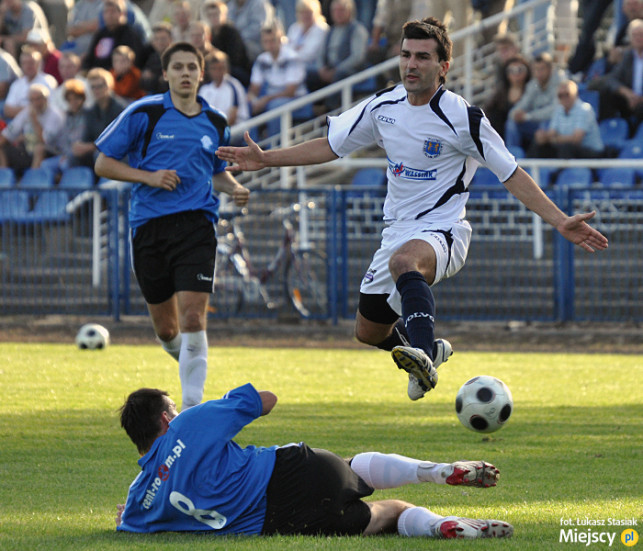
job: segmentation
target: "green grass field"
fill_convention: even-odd
[[[218,398],[228,389],[250,381],[259,389],[270,389],[281,398],[273,412],[244,429],[237,440],[241,444],[273,445],[301,441],[346,455],[372,450],[398,453],[431,460],[486,459],[502,470],[498,487],[485,490],[419,484],[376,493],[377,498],[401,498],[444,514],[506,519],[516,527],[513,540],[441,541],[395,537],[369,538],[223,538],[181,534],[133,535],[117,533],[114,528],[115,504],[124,502],[128,486],[137,473],[137,453],[118,423],[117,410],[128,393],[142,386],[162,387],[180,401],[177,365],[156,346],[113,346],[103,352],[79,351],[71,344],[0,344],[0,550],[173,550],[252,549],[256,551],[300,549],[400,550],[429,549],[608,549],[608,544],[559,543],[561,527],[587,534],[587,526],[561,526],[561,519],[621,520],[637,518],[636,530],[643,537],[643,409],[641,397],[643,358],[635,355],[572,355],[457,352],[440,370],[440,384],[427,398],[413,404],[406,397],[405,375],[394,367],[387,353],[370,350],[211,348],[206,398]],[[515,411],[507,426],[487,439],[460,426],[452,404],[460,384],[477,374],[492,374],[504,380],[514,393]],[[614,548],[626,548],[619,540],[624,526],[593,527],[593,531],[615,533]]]

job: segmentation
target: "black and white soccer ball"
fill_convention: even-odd
[[[513,398],[510,390],[504,382],[497,378],[490,376],[477,376],[467,381],[458,391],[455,402],[456,413],[461,423],[467,428],[475,432],[488,433],[495,432],[504,426],[512,414],[513,408]]]
[[[106,348],[110,343],[110,336],[108,330],[99,324],[91,323],[90,324],[86,324],[81,327],[76,337],[76,343],[79,349],[84,350],[97,350]]]

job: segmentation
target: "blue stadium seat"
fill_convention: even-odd
[[[589,187],[593,181],[593,177],[591,169],[582,167],[574,168],[568,168],[561,170],[556,178],[556,185],[558,186],[567,185],[568,187],[579,188]]]
[[[497,187],[501,184],[497,176],[489,169],[483,166],[477,167],[477,169],[472,182],[473,183],[480,186],[490,186]]]
[[[26,216],[29,210],[29,194],[28,192],[11,189],[13,190],[4,191],[0,193],[0,222],[16,221],[20,220]]]
[[[351,184],[354,187],[378,187],[386,185],[386,173],[384,170],[377,168],[364,168],[357,171],[353,177]]]
[[[627,139],[629,131],[629,125],[625,119],[618,117],[605,119],[599,122],[599,128],[601,137],[605,146],[615,148],[619,150],[622,148]]]
[[[643,122],[641,122],[638,127],[633,136],[632,139],[635,140],[643,141]]]
[[[37,198],[33,208],[22,221],[45,222],[65,222],[70,216],[66,209],[69,199],[68,193],[64,191],[55,190],[42,193]]]
[[[600,182],[604,188],[625,188],[632,187],[635,182],[635,170],[631,168],[614,167],[614,168],[609,167],[600,170],[599,177]]]
[[[507,148],[512,155],[517,159],[522,159],[526,158],[526,154],[523,148],[519,146],[515,145],[511,145],[513,146],[508,146]]]
[[[622,147],[619,153],[619,158],[634,159],[643,159],[643,142],[640,140],[633,139],[625,142]]]
[[[584,88],[579,87],[578,94],[579,98],[583,101],[589,103],[593,109],[597,119],[599,118],[600,95],[597,90],[591,90]]]
[[[25,171],[19,183],[20,188],[50,188],[54,186],[54,176],[52,172],[41,168],[30,168]]]
[[[72,188],[77,189],[92,189],[94,186],[95,178],[94,173],[90,167],[78,166],[76,167],[71,167],[64,170],[60,181],[58,187],[64,189],[68,189]]]
[[[14,171],[10,168],[0,168],[0,188],[10,188],[14,186],[16,181],[15,175]]]

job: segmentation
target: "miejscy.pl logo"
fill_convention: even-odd
[[[639,538],[637,531],[633,529],[625,529],[621,534],[621,541],[626,547],[631,547],[635,546],[638,542]]]

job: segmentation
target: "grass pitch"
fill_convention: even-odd
[[[138,472],[137,452],[119,426],[117,410],[128,393],[144,385],[162,388],[181,401],[177,365],[156,346],[112,346],[104,351],[79,351],[71,344],[0,344],[0,550],[224,550],[345,549],[353,550],[478,549],[608,549],[609,543],[560,543],[561,529],[572,535],[607,532],[614,535],[613,548],[624,548],[620,535],[628,526],[613,525],[633,518],[638,524],[632,527],[643,537],[643,407],[641,403],[642,356],[608,355],[503,354],[458,352],[440,368],[440,385],[424,399],[413,404],[406,397],[406,375],[395,368],[387,353],[369,350],[218,348],[212,342],[206,398],[218,398],[228,389],[250,381],[259,389],[271,389],[281,399],[272,413],[248,426],[236,440],[241,444],[271,445],[302,441],[346,455],[372,450],[434,460],[486,459],[502,471],[499,486],[485,491],[423,484],[375,493],[375,498],[401,498],[444,514],[506,519],[516,527],[513,540],[442,541],[391,537],[372,538],[248,537],[224,538],[184,534],[130,535],[114,532],[115,504],[124,502],[128,486]],[[452,405],[459,386],[472,376],[488,373],[504,380],[512,390],[516,408],[506,428],[485,438],[460,426]],[[587,522],[604,522],[606,526],[587,526]]]

